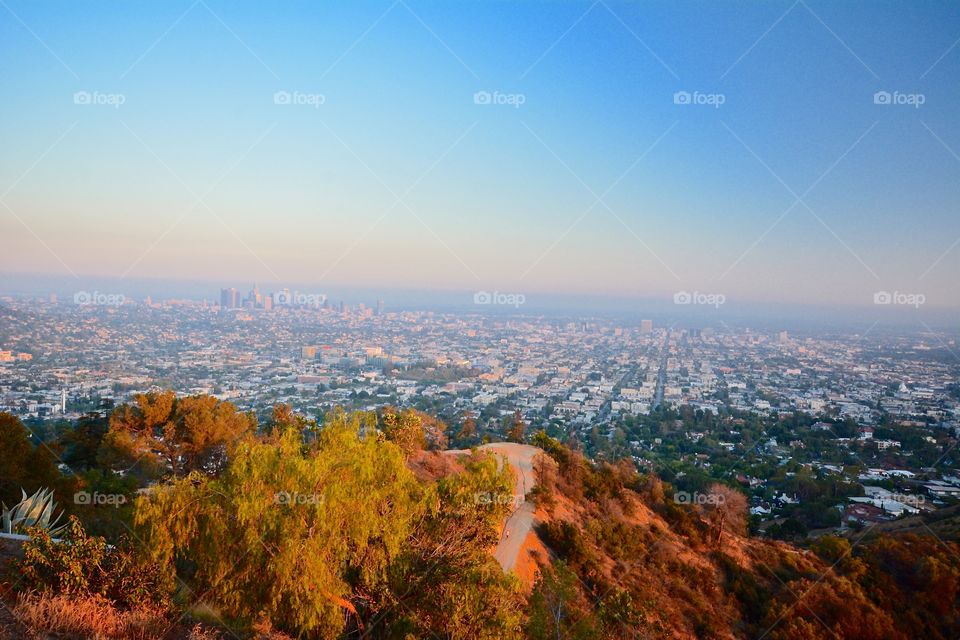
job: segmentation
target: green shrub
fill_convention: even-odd
[[[66,530],[59,541],[54,541],[46,530],[34,528],[30,530],[30,540],[24,544],[24,557],[18,564],[22,588],[29,591],[52,593],[56,595],[101,596],[121,608],[131,609],[142,606],[155,606],[166,607],[169,603],[168,594],[162,586],[161,573],[158,568],[142,561],[125,541],[120,547],[109,546],[103,538],[88,536],[79,521],[72,516]]]

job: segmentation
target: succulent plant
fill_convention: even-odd
[[[8,509],[5,504],[0,503],[2,507],[2,517],[0,517],[0,533],[15,534],[26,534],[28,529],[34,527],[44,529],[53,537],[64,531],[66,525],[56,526],[63,516],[62,512],[52,521],[56,505],[53,498],[53,491],[41,487],[34,495],[28,497],[26,492],[22,490],[22,499],[19,503]]]

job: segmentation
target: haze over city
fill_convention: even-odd
[[[956,308],[960,302],[952,277],[960,266],[960,221],[955,214],[960,176],[956,32],[952,6],[769,4],[742,11],[709,3],[635,5],[624,3],[342,3],[330,5],[199,2],[131,7],[9,2],[1,26],[6,96],[0,109],[5,152],[0,160],[3,235],[8,240],[0,267],[9,276],[38,273],[66,276],[84,288],[84,278],[142,278],[397,289],[498,290],[538,294],[600,294],[667,299],[678,290],[720,292],[732,301],[867,306],[876,291],[923,293],[927,308]],[[875,101],[877,91],[891,94],[891,104]]]
[[[960,84],[960,3],[936,2],[516,0],[142,1],[0,0],[0,491],[0,639],[141,640],[748,640],[943,640],[960,637]]]

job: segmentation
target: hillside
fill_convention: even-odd
[[[806,548],[746,535],[746,498],[735,488],[713,483],[692,494],[678,492],[653,474],[641,474],[630,462],[596,463],[539,431],[527,444],[490,443],[467,450],[446,450],[443,423],[418,411],[331,412],[320,426],[278,406],[270,423],[260,426],[227,403],[155,393],[118,409],[99,428],[67,433],[61,442],[80,473],[57,478],[55,468],[27,464],[36,454],[16,420],[0,421],[0,435],[23,445],[2,450],[28,488],[49,480],[72,518],[58,541],[36,529],[0,583],[3,637],[124,638],[438,638],[464,639],[769,638],[775,640],[818,638],[954,638],[959,636],[960,555],[956,544],[919,531],[927,522],[895,536],[869,527],[852,539],[825,536]],[[65,492],[78,490],[117,500],[83,505],[62,500]],[[149,456],[136,474],[115,471]]]
[[[522,505],[533,510],[532,526],[522,542],[512,568],[530,596],[530,618],[524,635],[533,638],[559,637],[572,638],[849,638],[950,638],[958,628],[956,612],[960,565],[957,549],[928,535],[891,538],[879,528],[862,532],[850,542],[828,537],[810,549],[745,535],[742,525],[729,520],[717,541],[715,515],[706,507],[676,503],[670,486],[650,476],[640,476],[626,466],[594,465],[558,443],[542,437],[538,441],[549,449],[533,456],[535,483]],[[905,610],[895,604],[908,596],[915,606]],[[512,446],[500,444],[481,447],[494,452]],[[425,453],[424,460],[443,460],[445,455]],[[922,525],[915,523],[906,533],[912,533]]]
[[[576,576],[566,578],[567,612],[561,631],[565,637],[626,637],[689,638],[956,638],[960,559],[956,545],[944,543],[930,536],[876,537],[869,541],[826,538],[806,550],[782,542],[746,537],[742,521],[728,513],[720,533],[717,508],[677,503],[669,486],[652,476],[641,476],[627,466],[594,465],[554,441],[542,437],[551,457],[537,466],[537,536],[549,552],[536,555],[543,572],[531,598],[531,619],[559,610],[557,594],[564,591],[564,573]],[[530,628],[530,637],[548,637]]]

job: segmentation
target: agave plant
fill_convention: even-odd
[[[56,507],[51,490],[42,488],[30,497],[22,490],[22,500],[9,509],[2,502],[2,519],[0,519],[0,533],[15,534],[26,534],[28,529],[34,527],[46,530],[51,537],[55,537],[66,529],[67,524],[56,526],[64,514],[62,512],[52,521]]]

